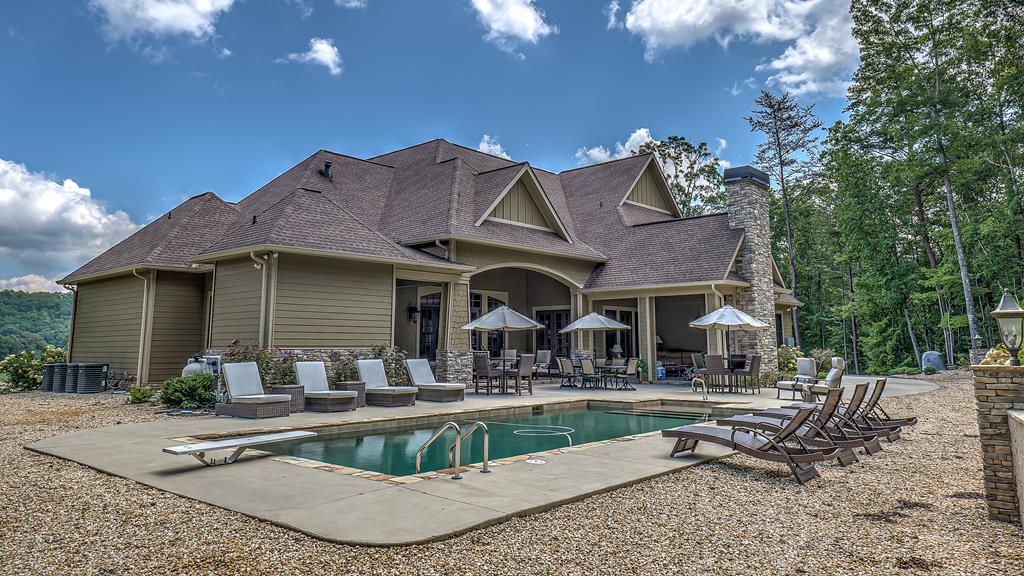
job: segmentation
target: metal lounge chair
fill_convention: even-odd
[[[838,458],[838,447],[824,448],[811,447],[796,434],[814,414],[814,407],[800,409],[795,416],[784,419],[777,424],[762,423],[751,427],[731,427],[692,425],[663,430],[662,436],[677,439],[670,456],[685,452],[693,452],[701,441],[721,445],[759,459],[786,464],[800,484],[819,476],[815,463],[827,461]]]
[[[337,390],[331,390],[329,386],[324,363],[320,361],[303,361],[293,363],[298,384],[303,385],[305,398],[305,410],[313,412],[325,412],[352,411],[356,410],[358,395],[357,391]]]
[[[866,421],[884,426],[891,426],[910,427],[915,426],[918,422],[917,418],[912,416],[904,418],[895,418],[886,413],[879,403],[887,383],[886,377],[877,379],[871,395],[866,401],[859,411]]]
[[[855,385],[850,401],[844,404],[841,400],[833,412],[828,430],[836,435],[843,435],[853,439],[859,439],[863,441],[866,454],[875,454],[883,449],[876,433],[862,426],[858,426],[843,414],[851,407],[855,410],[860,406],[866,394],[869,383],[862,383]],[[755,413],[755,416],[778,417],[792,416],[797,410],[811,405],[820,411],[822,405],[810,403],[797,403],[786,407],[768,409]]]
[[[383,406],[391,407],[395,406],[414,405],[418,389],[412,386],[389,386],[383,363],[380,359],[356,360],[359,377],[365,384],[366,401],[368,405]]]
[[[864,435],[873,434],[892,442],[899,438],[901,430],[899,426],[883,426],[873,425],[858,416],[867,394],[868,383],[863,383],[854,387],[854,391],[849,401],[841,404],[836,411],[836,415],[841,416],[846,424],[848,429]],[[793,404],[786,408],[797,409],[805,404]]]
[[[223,376],[228,389],[229,403],[216,403],[215,408],[215,414],[249,418],[264,418],[286,416],[290,413],[291,396],[287,394],[265,394],[256,362],[245,362],[241,363],[227,363],[222,366]]]
[[[426,401],[447,402],[464,400],[465,385],[456,383],[440,383],[436,381],[427,359],[407,359],[405,362],[407,371],[410,381],[417,389],[416,399]]]

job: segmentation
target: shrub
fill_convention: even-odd
[[[404,386],[409,382],[404,363],[407,356],[406,352],[400,348],[381,345],[377,345],[366,351],[361,351],[357,354],[343,357],[337,354],[332,357],[333,365],[332,382],[354,381],[359,379],[356,360],[365,359],[382,359],[389,384],[395,386]]]
[[[758,376],[758,381],[761,388],[775,388],[777,382],[785,380],[793,380],[796,372],[784,372],[768,370],[761,370]]]
[[[172,408],[195,409],[211,405],[215,402],[216,379],[213,374],[205,373],[195,374],[195,375],[173,378],[164,382],[160,392],[160,400],[163,405]]]
[[[1007,365],[1010,357],[1009,353],[1004,344],[1000,343],[987,352],[985,357],[980,363],[984,365]],[[1024,365],[1024,350],[1022,350],[1019,355],[1022,365]]]
[[[65,362],[65,353],[63,349],[48,346],[39,353],[28,351],[8,356],[0,362],[0,371],[6,374],[7,382],[11,391],[21,391],[37,389],[41,388],[43,377],[43,365],[46,363]]]
[[[147,386],[132,386],[129,391],[129,394],[127,402],[129,404],[140,404],[148,402],[152,398],[155,393],[153,389]]]
[[[924,375],[925,374],[930,375],[937,373],[937,369],[933,366],[926,366],[923,370]]]
[[[279,347],[271,348],[259,348],[250,344],[242,344],[238,339],[230,344],[228,349],[223,355],[223,362],[228,363],[256,362],[265,390],[275,384],[287,385],[296,383],[296,377],[294,371],[294,362],[304,360],[304,356],[294,355],[282,355]]]
[[[804,357],[803,353],[797,348],[783,345],[778,348],[778,369],[782,372],[796,373],[797,369],[797,364],[796,359],[799,358]]]

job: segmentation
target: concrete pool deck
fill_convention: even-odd
[[[406,484],[385,483],[366,475],[337,474],[314,466],[301,466],[276,458],[248,454],[232,465],[206,468],[194,460],[160,453],[163,447],[181,443],[177,438],[248,434],[269,430],[347,426],[357,423],[419,424],[447,417],[461,419],[460,413],[580,400],[621,402],[702,401],[704,396],[675,385],[642,385],[638,391],[619,391],[559,389],[557,383],[536,385],[534,397],[478,396],[469,393],[464,403],[418,403],[414,406],[395,408],[365,407],[351,413],[298,413],[285,418],[250,420],[209,416],[162,420],[83,431],[45,439],[27,448],[80,463],[102,471],[338,543],[380,546],[406,545],[448,538],[462,532],[553,507],[731,454],[730,450],[703,444],[695,455],[672,459],[667,456],[673,441],[654,434],[623,441],[610,441],[563,453],[536,453],[545,464],[532,464],[522,460],[494,467],[489,475],[470,468],[459,481],[443,475]],[[767,390],[759,395],[708,394],[708,401],[716,407],[754,410],[786,403]],[[889,378],[886,396],[929,392],[937,386],[923,381]],[[846,385],[862,381],[860,377],[846,377]]]

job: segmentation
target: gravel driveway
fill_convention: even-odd
[[[954,372],[929,377],[942,388],[929,394],[884,400],[891,413],[919,415],[921,423],[897,443],[851,467],[822,466],[822,478],[800,488],[783,467],[736,456],[458,537],[451,541],[405,548],[377,549],[335,545],[67,462],[27,451],[22,446],[62,432],[161,418],[149,409],[124,405],[123,396],[70,396],[29,393],[0,396],[0,574],[586,574],[1024,574],[1024,532],[1018,527],[987,521],[982,495],[981,464],[970,373]]]

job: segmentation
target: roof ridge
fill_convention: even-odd
[[[506,157],[500,156],[469,147],[464,145],[448,141],[442,138],[438,139],[441,140],[452,146],[468,150],[488,156],[499,159],[515,163],[520,163]]]
[[[603,166],[613,163],[622,161],[635,159],[646,156],[653,156],[653,153],[649,152],[648,153],[638,154],[620,158],[613,159],[588,165],[561,171],[557,175],[567,174],[566,173]]]
[[[393,154],[414,148],[428,144],[433,143],[439,140],[443,140],[443,138],[436,138],[424,141],[414,144],[393,150],[380,154],[370,157],[367,161],[373,161],[372,159]]]
[[[367,163],[382,167],[393,169],[396,167],[394,166],[377,162],[369,159],[365,159],[342,153],[337,152],[330,150],[321,148],[318,152],[321,152],[334,155],[340,157]]]
[[[526,165],[531,165],[527,160],[522,162],[518,162],[507,166],[479,172],[476,172],[477,175],[482,175],[503,170],[507,170],[513,168],[520,167]]]
[[[469,165],[456,156],[453,164],[451,186],[451,192],[447,222],[447,226],[449,233],[453,228],[453,226],[456,221],[456,214],[459,203],[458,179],[460,167],[465,164],[468,168]],[[473,187],[475,192],[475,174],[471,168],[470,172],[474,176]]]

